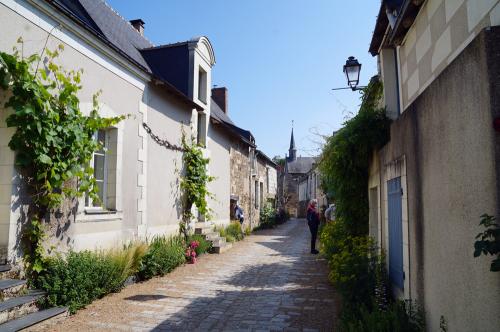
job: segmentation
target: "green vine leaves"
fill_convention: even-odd
[[[211,217],[211,210],[208,205],[207,198],[216,198],[213,194],[208,191],[208,184],[216,179],[209,175],[208,170],[209,158],[204,158],[202,148],[196,142],[194,137],[187,138],[182,126],[182,135],[181,144],[184,151],[183,155],[184,173],[181,177],[180,187],[183,194],[183,219],[180,230],[185,236],[187,233],[187,225],[193,216],[191,210],[192,206],[195,205],[200,215],[209,221]]]
[[[500,272],[500,224],[496,222],[496,218],[487,214],[483,214],[481,217],[480,225],[485,227],[486,229],[484,232],[480,233],[476,236],[476,240],[474,244],[474,257],[478,257],[482,255],[489,255],[496,256],[496,259],[493,259],[490,267],[490,271],[495,272]]]
[[[43,68],[38,69],[42,57],[38,53],[22,59],[16,49],[12,55],[0,51],[0,89],[11,92],[10,97],[5,104],[5,108],[10,108],[14,111],[6,119],[7,126],[16,129],[9,143],[9,147],[16,152],[16,164],[26,175],[28,184],[32,190],[32,199],[39,207],[54,208],[60,205],[65,197],[81,196],[87,192],[92,199],[97,199],[97,187],[93,178],[93,170],[90,164],[93,152],[101,148],[93,136],[97,130],[107,128],[123,120],[124,116],[105,118],[98,116],[98,93],[93,96],[93,109],[88,116],[81,113],[77,94],[82,89],[81,80],[82,71],[67,71],[54,62],[64,48],[61,44],[56,51],[43,50],[47,54]],[[68,181],[75,178],[79,180],[77,188],[66,185]]]

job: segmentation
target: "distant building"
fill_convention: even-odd
[[[316,163],[313,163],[313,166],[310,171],[305,174],[299,181],[298,188],[298,201],[299,199],[298,211],[299,217],[305,217],[307,209],[307,206],[310,200],[316,199],[318,203],[318,207],[319,211],[325,211],[327,204],[327,200],[326,196],[322,190],[320,186],[320,174]]]
[[[229,116],[228,111],[228,90],[224,87],[212,88],[211,115],[211,123],[213,127],[224,128],[225,136],[230,159],[228,172],[223,176],[224,180],[229,182],[230,194],[228,203],[229,207],[220,205],[224,209],[229,208],[230,218],[235,220],[234,209],[237,203],[243,208],[245,217],[244,227],[255,227],[259,225],[260,210],[267,201],[275,206],[277,187],[277,165],[261,151],[257,149],[256,141],[251,132],[236,126]]]
[[[292,129],[288,155],[285,159],[285,165],[279,176],[279,205],[285,209],[292,217],[305,217],[305,199],[317,198],[309,194],[313,193],[320,193],[316,190],[319,185],[319,175],[317,171],[312,172],[316,162],[316,157],[297,157],[297,149],[295,144],[293,128]],[[300,192],[300,188],[304,189],[304,184],[300,186],[304,181],[307,188],[301,196]]]

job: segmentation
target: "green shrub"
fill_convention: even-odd
[[[243,239],[244,237],[243,231],[240,223],[238,222],[231,222],[226,228],[226,233],[231,236],[237,241],[239,241]]]
[[[36,287],[47,292],[47,296],[40,302],[44,306],[68,306],[71,314],[89,304],[93,301],[109,293],[119,291],[128,277],[136,273],[142,257],[147,247],[143,244],[134,244],[123,249],[95,252],[88,251],[76,252],[69,252],[66,257],[60,255],[46,259],[46,270],[42,272],[34,282]]]
[[[275,227],[277,223],[276,212],[274,208],[270,202],[264,204],[260,211],[259,222],[258,230],[259,229],[266,229],[273,228]]]
[[[341,217],[335,221],[326,224],[320,233],[322,255],[327,259],[330,270],[329,278],[343,298],[343,306],[341,318],[341,330],[346,331],[423,331],[423,314],[419,307],[411,302],[398,301],[393,302],[388,293],[388,280],[384,255],[379,255],[372,239],[368,237],[354,236],[348,235],[347,228]]]
[[[237,239],[233,236],[229,234],[226,234],[225,239],[226,237],[226,242],[233,243],[237,241]]]
[[[395,331],[416,332],[425,331],[425,323],[423,311],[419,305],[411,301],[396,301],[389,306],[386,310],[381,310],[377,308],[370,310],[363,306],[356,310],[352,311],[348,311],[344,310],[341,319],[341,331],[350,332],[388,332]]]
[[[249,236],[252,232],[252,230],[250,226],[247,226],[244,231],[245,235],[245,236]]]
[[[234,242],[242,240],[244,237],[240,222],[232,222],[228,225],[229,226],[216,228],[216,231],[218,231],[220,236],[225,238],[227,242]]]
[[[205,253],[209,252],[212,246],[212,243],[204,238],[202,235],[196,234],[194,234],[190,236],[188,240],[188,244],[192,242],[193,241],[198,241],[199,245],[195,250],[196,251],[196,255],[199,256]]]
[[[171,237],[163,236],[155,236],[149,245],[149,248],[142,260],[138,273],[138,277],[142,280],[146,280],[158,275],[162,276],[171,271],[178,266],[185,262],[185,246],[184,242],[180,236]]]
[[[336,206],[336,217],[342,217],[349,230],[350,234],[354,236],[363,236],[368,234],[368,224],[369,208],[367,191],[370,159],[374,151],[386,144],[389,139],[390,129],[390,120],[385,113],[385,109],[378,108],[379,101],[383,94],[383,88],[380,80],[372,79],[370,83],[363,91],[362,103],[359,112],[353,117],[344,123],[342,128],[327,139],[324,145],[318,166],[321,174],[321,187],[329,198],[335,198]]]

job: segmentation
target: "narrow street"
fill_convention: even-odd
[[[220,255],[205,255],[194,265],[185,265],[164,277],[129,286],[120,293],[109,295],[57,324],[45,327],[47,331],[119,331],[213,331],[231,331],[240,330],[263,331],[275,330],[296,331],[331,331],[334,326],[337,309],[335,293],[327,278],[328,272],[325,260],[309,254],[309,243],[310,235],[304,219],[293,219],[278,228],[259,232],[234,245],[232,249]]]

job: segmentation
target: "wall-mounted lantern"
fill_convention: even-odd
[[[346,60],[346,64],[343,67],[343,71],[346,76],[347,82],[348,87],[340,88],[335,88],[331,90],[351,89],[353,91],[362,90],[365,86],[358,87],[361,65],[355,57],[351,56]]]

